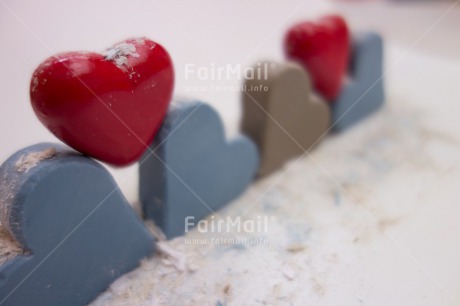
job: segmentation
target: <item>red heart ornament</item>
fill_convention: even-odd
[[[145,38],[126,40],[106,50],[104,54],[85,52],[69,52],[50,57],[35,70],[31,80],[30,95],[33,109],[41,122],[59,139],[80,152],[113,165],[122,166],[135,162],[149,146],[161,125],[171,99],[174,83],[174,75],[172,62],[166,50],[159,44]]]
[[[306,22],[296,25],[289,29],[285,37],[284,46],[287,58],[297,61],[309,72],[315,89],[327,100],[331,103],[337,97],[340,92],[344,78],[346,74],[349,60],[350,38],[349,31],[346,22],[341,16],[331,15],[320,19],[318,23]]]

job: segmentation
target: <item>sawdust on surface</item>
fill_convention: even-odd
[[[22,248],[19,244],[10,234],[3,226],[0,226],[0,266],[10,259],[11,259],[23,253],[23,249]]]
[[[39,82],[38,77],[34,75],[32,79],[31,90],[33,92],[35,92],[39,84]]]
[[[309,158],[301,159],[294,167],[286,166],[290,169],[288,175],[278,174],[253,184],[245,195],[224,209],[227,214],[240,215],[246,212],[246,216],[255,215],[276,214],[276,226],[270,226],[269,245],[246,245],[242,247],[218,245],[210,243],[203,245],[198,238],[191,245],[186,242],[194,232],[170,241],[161,241],[156,256],[144,261],[141,266],[129,276],[124,276],[91,305],[244,305],[330,305],[331,300],[342,295],[351,288],[357,288],[358,294],[349,298],[364,303],[359,291],[360,285],[351,284],[349,277],[355,274],[366,273],[375,251],[382,247],[394,246],[388,236],[402,228],[422,203],[411,201],[394,201],[399,196],[388,193],[388,189],[399,183],[402,175],[409,181],[417,181],[417,176],[430,178],[430,173],[443,173],[442,165],[448,166],[444,152],[430,151],[435,141],[448,153],[458,146],[457,141],[426,127],[420,114],[410,109],[402,109],[399,103],[396,109],[385,109],[358,128],[348,131],[346,137],[332,136],[311,154],[326,170],[319,169]],[[283,178],[274,188],[268,189],[279,177]],[[337,155],[337,147],[341,148],[343,154]],[[194,262],[197,269],[188,269]],[[379,265],[370,265],[379,272]],[[266,196],[259,199],[262,189]]]
[[[9,209],[14,196],[13,188],[11,182],[7,182],[6,178],[4,176],[0,182],[0,219],[3,221],[0,221],[0,266],[4,264],[7,261],[23,253],[22,247],[10,233],[7,228],[5,223],[7,222],[9,213]]]
[[[11,234],[7,227],[7,225],[9,218],[9,211],[16,192],[18,175],[26,173],[43,161],[54,157],[57,153],[56,147],[52,147],[38,152],[33,152],[20,156],[15,165],[16,173],[12,173],[4,172],[0,182],[0,220],[1,218],[0,227],[0,265],[17,256],[24,253],[24,251],[22,247]]]
[[[305,245],[298,243],[295,243],[291,244],[286,247],[286,251],[293,253],[301,252],[305,250],[306,249]]]
[[[119,68],[124,70],[129,67],[128,57],[140,57],[136,50],[136,45],[129,43],[120,43],[109,49],[104,52],[105,59],[108,61],[113,61]]]
[[[33,152],[28,154],[22,155],[19,159],[16,164],[16,168],[18,172],[26,173],[31,169],[43,161],[51,158],[55,156],[57,152],[56,148],[52,147],[45,150],[38,152]]]

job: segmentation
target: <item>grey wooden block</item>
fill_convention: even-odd
[[[258,146],[261,157],[261,165],[259,171],[260,178],[277,170],[288,160],[301,155],[319,141],[326,133],[330,123],[330,113],[329,106],[318,96],[314,94],[308,74],[300,65],[293,62],[283,63],[265,62],[260,65],[262,71],[259,77],[246,80],[245,87],[247,91],[242,94],[243,106],[243,114],[241,126],[242,132],[250,137]]]
[[[140,197],[143,207],[144,216],[154,221],[163,231],[169,239],[183,234],[187,228],[185,223],[187,217],[193,217],[188,222],[196,225],[198,221],[217,210],[240,195],[251,183],[258,168],[258,156],[257,147],[247,138],[241,135],[227,143],[224,133],[223,125],[219,116],[210,106],[199,102],[188,103],[175,101],[172,105],[166,117],[163,125],[150,147],[154,154],[148,151],[144,155],[140,164]]]
[[[383,61],[383,41],[380,35],[370,32],[354,35],[354,39],[350,67],[350,78],[347,84],[345,84],[340,95],[337,100],[333,102],[331,106],[333,130],[337,132],[344,130],[379,109],[384,104],[384,92],[382,71]]]
[[[24,252],[6,261],[0,268],[0,305],[47,305],[86,305],[111,284],[115,279],[136,267],[142,258],[152,254],[154,247],[154,240],[127,202],[109,173],[99,163],[57,144],[43,143],[20,150],[6,161],[0,168],[0,218],[2,226],[20,245]]]

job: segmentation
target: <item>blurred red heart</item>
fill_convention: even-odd
[[[49,58],[36,69],[32,77],[30,91],[32,106],[40,121],[59,139],[80,152],[113,165],[122,166],[132,163],[139,159],[150,144],[161,125],[171,99],[174,83],[174,75],[172,62],[166,50],[160,45],[145,38],[137,38],[124,41],[107,50],[104,54],[84,52],[72,52],[60,54]]]
[[[346,23],[342,17],[334,15],[330,15],[320,19],[318,23],[306,22],[296,25],[289,29],[285,38],[284,45],[286,56],[290,59],[300,62],[309,73],[315,88],[325,99],[331,102],[337,97],[340,92],[344,78],[348,68],[350,43],[349,31]]]

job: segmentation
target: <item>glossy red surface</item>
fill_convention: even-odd
[[[72,52],[60,54],[49,58],[36,69],[32,77],[30,95],[33,108],[40,121],[58,138],[75,149],[87,155],[116,166],[124,166],[137,161],[150,144],[162,123],[171,99],[174,83],[174,75],[172,62],[166,50],[160,45],[145,38],[127,40],[107,50],[104,55],[84,52]]]
[[[339,94],[346,74],[349,61],[350,37],[348,28],[346,23],[342,17],[334,15],[322,17],[318,23],[306,22],[296,25],[289,29],[285,37],[284,45],[285,53],[288,59],[294,60],[300,62],[309,73],[314,87],[327,101],[332,102]]]

